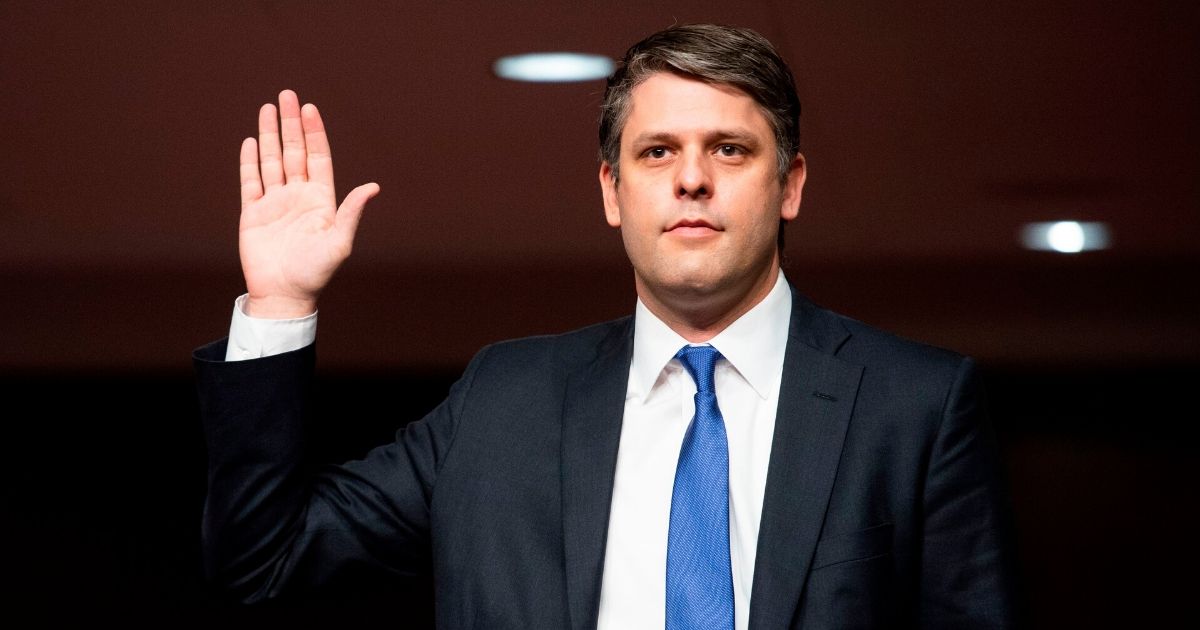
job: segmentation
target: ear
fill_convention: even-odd
[[[601,163],[599,170],[599,179],[602,191],[606,220],[611,227],[617,228],[621,226],[620,210],[617,195],[617,182],[611,167],[607,160]]]
[[[797,153],[789,168],[787,178],[784,183],[781,207],[781,220],[790,221],[797,218],[801,201],[803,188],[806,178],[806,161],[802,154]]]

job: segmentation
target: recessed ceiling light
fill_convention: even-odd
[[[605,78],[611,74],[616,66],[610,58],[600,55],[563,52],[552,53],[530,53],[499,58],[493,65],[493,70],[498,77],[512,80],[534,82],[566,82],[585,81]]]
[[[1110,232],[1107,224],[1098,222],[1058,221],[1056,222],[1040,222],[1026,224],[1021,231],[1020,240],[1027,249],[1042,251],[1053,251],[1061,253],[1075,253],[1106,249],[1110,242]]]

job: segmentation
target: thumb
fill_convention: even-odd
[[[368,183],[355,188],[348,194],[339,208],[335,218],[335,228],[348,242],[352,241],[363,212],[366,203],[380,192],[380,186],[375,183]]]

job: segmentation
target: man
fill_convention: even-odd
[[[1011,623],[1010,580],[996,461],[971,360],[902,340],[819,308],[788,288],[779,267],[781,224],[797,216],[806,172],[798,144],[799,104],[790,72],[766,40],[748,30],[697,24],[668,29],[632,46],[606,90],[599,175],[607,221],[620,229],[634,271],[638,300],[635,316],[562,335],[501,343],[480,351],[442,405],[363,459],[310,476],[303,465],[304,398],[314,359],[311,343],[318,294],[348,253],[363,205],[380,190],[373,183],[358,187],[335,210],[329,149],[319,114],[287,91],[260,111],[259,138],[242,143],[240,252],[248,291],[237,303],[230,339],[197,350],[196,361],[210,454],[210,494],[203,523],[210,576],[250,601],[324,583],[353,570],[409,571],[418,558],[432,555],[439,628],[713,628],[1006,627]]]

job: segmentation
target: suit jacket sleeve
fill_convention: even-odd
[[[429,508],[435,478],[454,440],[459,415],[478,363],[474,360],[445,401],[425,418],[398,431],[394,442],[373,450],[362,459],[341,466],[316,469],[305,460],[305,427],[315,355],[313,347],[255,360],[224,363],[225,343],[221,341],[197,350],[194,356],[202,420],[208,451],[208,491],[202,526],[204,564],[209,580],[247,602],[273,597],[286,588],[303,588],[325,583],[348,569],[372,568],[396,574],[409,574],[427,561],[429,546]]]
[[[920,554],[919,626],[923,628],[1003,628],[1013,626],[1013,572],[1011,552],[1011,535],[1006,498],[1000,473],[999,459],[978,376],[971,359],[963,359],[943,407],[941,422],[933,443],[922,495],[924,520]]]

